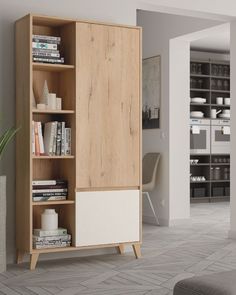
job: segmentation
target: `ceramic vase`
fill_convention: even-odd
[[[6,271],[6,176],[0,176],[0,238],[0,273]]]
[[[44,84],[41,98],[41,102],[39,103],[42,103],[46,105],[48,105],[48,99],[49,91],[47,81],[46,79],[44,82]]]
[[[43,230],[47,231],[54,230],[58,229],[58,215],[55,210],[56,209],[45,209],[41,216],[41,226],[42,230]]]

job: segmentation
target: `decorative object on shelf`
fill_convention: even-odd
[[[40,110],[45,110],[46,108],[46,104],[45,104],[39,103],[41,104],[37,104],[37,109]]]
[[[206,180],[205,176],[191,176],[190,179],[191,181],[196,182],[201,182],[206,181]]]
[[[225,105],[229,105],[230,107],[230,98],[229,97],[225,97],[224,99],[224,103]]]
[[[56,108],[57,110],[61,110],[62,108],[62,98],[57,97],[56,100]]]
[[[46,231],[57,230],[58,228],[58,215],[55,210],[56,209],[45,209],[41,216],[41,226],[42,230]]]
[[[204,117],[204,113],[200,111],[191,111],[190,113],[190,117],[193,118],[203,118]]]
[[[199,161],[199,159],[190,159],[190,164],[195,165],[197,165]]]
[[[221,112],[223,113],[218,116],[221,118],[226,119],[230,119],[230,110],[228,109],[226,109]]]
[[[206,103],[206,98],[198,97],[195,97],[191,98],[191,103],[202,103],[202,104]]]
[[[161,91],[161,56],[155,56],[149,58],[143,59],[143,100],[142,121],[143,129],[151,129],[160,128],[160,113]]]
[[[54,93],[49,93],[48,96],[48,101],[47,108],[51,110],[56,110],[57,108],[57,103],[56,94]]]
[[[211,117],[212,119],[216,119],[218,114],[222,112],[222,110],[217,111],[216,109],[211,109]]]
[[[221,105],[223,104],[223,97],[216,97],[216,104]]]
[[[6,176],[0,176],[0,237],[1,235],[0,244],[0,273],[6,271]],[[0,138],[0,160],[1,158],[3,153],[8,144],[14,136],[18,130],[13,127],[4,132],[4,133]]]
[[[48,98],[49,92],[47,80],[44,81],[43,91],[42,89],[41,103],[45,103],[43,104],[48,105]]]

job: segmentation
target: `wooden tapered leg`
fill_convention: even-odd
[[[141,257],[141,251],[140,244],[134,244],[132,245],[135,256],[137,259]]]
[[[125,248],[123,244],[121,244],[117,247],[119,254],[124,254],[125,250],[124,252]]]
[[[36,265],[38,260],[39,254],[35,253],[33,254],[31,254],[30,261],[30,270],[35,270]]]
[[[16,257],[16,263],[19,264],[23,262],[24,254],[25,253],[19,250],[17,250]]]

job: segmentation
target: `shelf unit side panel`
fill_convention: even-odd
[[[31,128],[32,124],[31,111],[31,89],[32,85],[31,52],[32,21],[30,16],[27,16],[16,23],[15,29],[16,45],[16,126],[21,128],[20,129],[16,136],[16,244],[17,249],[22,251],[29,252],[31,248],[32,232],[32,219],[31,196],[31,172],[32,168],[31,163]]]

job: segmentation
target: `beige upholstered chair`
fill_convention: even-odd
[[[142,172],[143,180],[143,188],[142,186],[143,195],[146,196],[150,206],[155,218],[157,225],[159,225],[159,221],[156,213],[151,200],[149,193],[150,192],[154,190],[156,184],[157,170],[160,158],[160,153],[148,153],[144,155],[143,160],[143,174]]]

